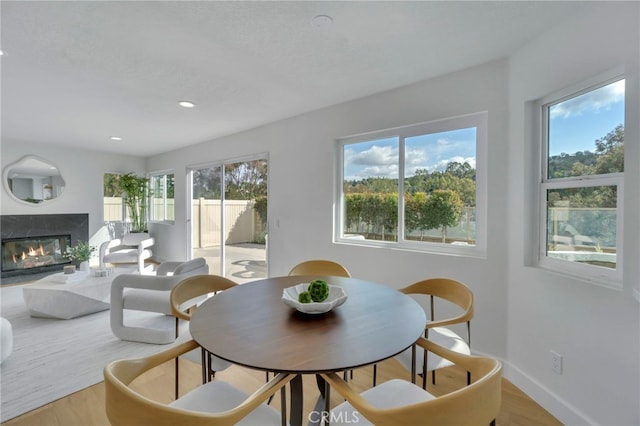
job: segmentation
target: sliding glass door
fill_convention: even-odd
[[[240,283],[267,277],[267,162],[264,156],[240,161],[226,162],[195,167],[190,170],[191,184],[191,214],[190,227],[192,258],[203,257],[207,260],[211,273],[224,276]]]

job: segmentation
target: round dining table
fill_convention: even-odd
[[[423,333],[426,322],[425,311],[414,299],[388,286],[362,279],[324,276],[285,276],[263,279],[243,284],[215,295],[196,309],[190,321],[190,331],[194,340],[213,355],[244,367],[275,373],[283,372],[298,375],[290,382],[291,396],[290,425],[302,425],[302,375],[344,371],[373,364],[394,356],[412,346]],[[286,305],[282,300],[284,288],[307,282],[316,279],[324,279],[328,284],[342,287],[348,299],[341,305],[326,313],[318,314],[304,314]]]

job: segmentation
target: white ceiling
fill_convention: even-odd
[[[51,2],[1,1],[1,62],[2,140],[50,143],[136,155],[147,156],[210,140],[292,116],[455,71],[507,55],[532,38],[587,6],[589,2],[505,1],[486,2],[430,1],[355,2],[299,1],[295,2],[151,1],[100,2],[86,1]],[[333,26],[319,27],[312,24],[312,18],[320,13],[333,17]],[[197,108],[187,109],[177,106],[179,99],[195,101]],[[110,135],[124,138],[119,142],[110,141]]]

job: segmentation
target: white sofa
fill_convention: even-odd
[[[124,324],[124,309],[161,313],[167,315],[171,315],[170,296],[171,289],[179,282],[188,276],[195,275],[208,274],[209,270],[204,258],[197,258],[192,260],[183,262],[164,262],[158,265],[155,275],[122,274],[115,277],[111,286],[111,301],[110,316],[111,328],[114,335],[123,340],[142,342],[156,344],[167,344],[175,341],[175,329],[158,329],[129,326]]]
[[[99,250],[99,262],[100,268],[104,268],[106,263],[121,264],[137,264],[139,273],[142,273],[145,269],[145,260],[151,258],[152,254],[150,247],[154,245],[155,241],[148,233],[130,233],[125,235],[120,239],[115,239],[102,243]]]

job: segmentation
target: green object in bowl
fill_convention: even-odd
[[[312,298],[309,292],[308,291],[304,291],[300,293],[298,297],[298,302],[303,303],[310,303],[312,302]]]
[[[320,279],[311,281],[309,285],[307,290],[313,302],[321,302],[325,300],[329,295],[329,287],[326,281]]]

